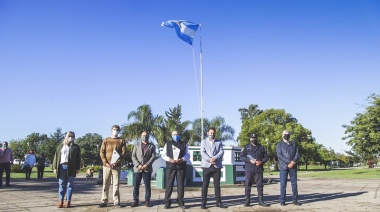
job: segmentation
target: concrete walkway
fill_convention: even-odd
[[[257,197],[254,195],[251,202],[254,205],[250,207],[242,207],[245,201],[244,192],[244,188],[242,185],[222,187],[222,199],[224,204],[228,206],[227,210],[214,207],[215,201],[213,188],[209,189],[209,197],[208,208],[205,210],[200,209],[201,195],[201,188],[197,187],[186,187],[185,196],[186,205],[191,207],[189,209],[181,210],[173,200],[172,209],[164,209],[164,203],[163,201],[165,190],[161,189],[152,188],[152,197],[151,201],[152,207],[148,208],[144,207],[144,201],[139,202],[141,207],[131,208],[133,187],[123,184],[120,187],[122,208],[116,208],[112,206],[105,208],[98,208],[100,200],[102,188],[97,184],[95,179],[88,181],[82,175],[76,178],[75,189],[72,200],[72,208],[68,209],[63,208],[59,210],[56,206],[58,202],[58,183],[56,179],[43,179],[41,180],[33,179],[29,181],[21,180],[16,180],[10,181],[13,187],[7,188],[3,186],[0,190],[0,211],[36,211],[40,212],[47,211],[89,211],[94,212],[101,211],[190,211],[279,211],[321,211],[325,212],[340,211],[380,211],[380,179],[376,180],[321,179],[311,178],[299,178],[299,202],[303,204],[302,206],[292,206],[289,192],[291,195],[290,181],[288,184],[288,205],[284,206],[280,206],[278,202],[279,186],[278,179],[273,179],[273,184],[265,185],[264,190],[266,203],[272,204],[269,208],[264,208],[257,205]],[[140,187],[140,200],[144,200],[144,186]],[[176,199],[176,189],[174,189],[172,199]],[[252,190],[255,195],[257,190],[254,186]]]

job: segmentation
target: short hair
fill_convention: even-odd
[[[115,128],[119,131],[120,131],[120,126],[118,125],[114,125],[111,127],[111,131],[114,127]]]
[[[213,127],[209,127],[208,132],[211,130],[214,130],[212,131],[216,132],[216,129]]]
[[[291,133],[287,130],[284,130],[282,133],[282,135],[286,133],[290,134]]]

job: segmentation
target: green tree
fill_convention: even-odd
[[[332,158],[331,152],[330,150],[323,146],[319,149],[318,148],[319,160],[324,166],[326,170],[327,169],[327,165],[331,162]]]
[[[249,143],[249,134],[253,133],[257,134],[259,142],[268,150],[268,155],[272,163],[274,163],[277,169],[277,158],[275,150],[277,143],[282,139],[281,135],[282,135],[283,130],[288,129],[291,133],[291,140],[296,141],[298,145],[301,156],[304,154],[310,154],[310,152],[314,151],[315,147],[311,143],[315,141],[310,138],[311,131],[303,127],[290,113],[286,113],[284,109],[272,109],[263,110],[260,114],[256,115],[252,118],[248,118],[243,121],[242,125],[242,129],[239,136],[241,141],[239,143],[242,148]],[[304,162],[308,162],[310,159],[306,157],[303,157]]]
[[[122,127],[122,137],[127,141],[133,141],[139,139],[143,131],[147,131],[150,135],[150,138],[154,139],[157,143],[159,147],[164,147],[165,141],[161,139],[164,138],[164,133],[162,128],[163,124],[163,116],[158,115],[154,115],[151,108],[149,104],[145,104],[138,107],[136,111],[131,111],[128,115],[128,120],[130,122]]]
[[[27,148],[27,144],[22,140],[11,140],[9,143],[9,148],[13,150],[12,151],[14,159],[18,159],[21,161],[19,162],[20,164],[23,159],[24,161],[25,152]]]
[[[215,135],[217,139],[222,141],[222,142],[230,140],[233,140],[233,138],[235,131],[230,125],[227,125],[224,118],[220,116],[216,116],[210,120],[206,118],[204,118],[204,139],[205,137],[206,139],[208,130],[210,127],[214,127],[216,130],[216,135]],[[196,141],[201,141],[201,119],[199,118],[200,119],[195,119],[192,124],[192,128],[191,139],[193,142]]]
[[[376,154],[378,154],[380,147],[380,96],[375,94],[371,94],[367,99],[369,105],[365,107],[365,111],[362,113],[357,113],[355,118],[350,122],[350,125],[343,125],[346,136],[342,138],[347,141],[347,145],[352,146],[352,152],[360,157],[363,163],[365,163],[370,159],[374,159]]]
[[[191,130],[188,129],[188,127],[191,123],[191,122],[187,120],[182,122],[181,120],[182,116],[182,109],[180,105],[177,105],[177,106],[173,108],[169,108],[169,111],[165,111],[165,116],[164,120],[163,125],[161,128],[162,131],[164,136],[163,138],[159,138],[161,139],[165,142],[171,139],[171,132],[174,130],[180,131],[179,132],[181,136],[181,140],[188,142],[189,145],[192,145],[193,141],[191,139]]]
[[[56,131],[47,138],[49,139],[44,139],[41,143],[39,147],[39,154],[44,153],[46,158],[49,162],[52,162],[54,157],[55,152],[58,145],[62,142],[63,142],[64,136],[64,135],[62,132],[61,128],[56,128]]]
[[[87,133],[87,134],[83,136],[76,139],[76,143],[80,146],[81,150],[81,156],[84,166],[86,166],[90,164],[96,164],[100,161],[99,156],[99,148],[103,139],[102,136],[96,133]]]

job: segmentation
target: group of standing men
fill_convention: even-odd
[[[244,206],[249,207],[251,198],[250,199],[253,181],[256,183],[259,205],[265,207],[270,206],[263,201],[263,174],[264,170],[263,165],[268,161],[268,157],[264,147],[258,142],[257,134],[250,134],[250,143],[244,146],[240,155],[241,161],[245,162],[245,174],[246,178],[245,183],[245,194],[246,200]],[[297,145],[293,142],[290,142],[290,135],[289,131],[285,130],[282,133],[282,139],[276,146],[276,153],[279,161],[280,177],[280,204],[285,207],[286,203],[286,190],[288,175],[290,176],[292,191],[292,200],[293,204],[298,206],[302,205],[298,201],[297,176],[297,167],[296,165],[299,159],[299,154]]]
[[[172,134],[172,139],[165,144],[162,154],[162,159],[166,161],[166,176],[165,209],[171,208],[171,196],[175,180],[177,181],[177,202],[181,209],[186,209],[184,198],[184,190],[186,174],[186,161],[190,159],[188,144],[180,139],[179,131],[174,130]],[[120,128],[117,124],[111,127],[112,136],[103,140],[100,150],[100,156],[103,163],[103,187],[100,207],[108,207],[108,196],[112,177],[113,191],[113,200],[114,206],[121,207],[120,202],[119,184],[121,169],[121,161],[126,152],[125,141],[119,137]],[[58,207],[62,207],[65,194],[67,201],[65,206],[69,209],[75,177],[79,172],[81,156],[79,146],[74,143],[75,133],[71,131],[66,134],[64,141],[57,148],[52,167],[59,180],[59,202]],[[220,185],[222,162],[224,152],[222,142],[216,139],[216,128],[210,127],[207,133],[208,137],[201,142],[201,166],[203,170],[202,198],[201,209],[206,209],[208,188],[211,176],[213,179],[216,202],[216,207],[227,208],[222,202]],[[140,141],[135,143],[132,154],[134,176],[133,199],[132,207],[139,207],[139,188],[142,179],[145,186],[145,206],[150,208],[151,188],[151,177],[153,170],[152,165],[156,157],[155,145],[149,142],[149,134],[145,130],[141,135]],[[244,146],[240,155],[241,161],[245,162],[245,193],[246,201],[244,206],[250,206],[252,183],[256,183],[259,205],[265,207],[269,206],[263,200],[263,165],[269,160],[264,147],[258,141],[257,134],[250,134],[250,143]],[[290,178],[293,196],[292,201],[294,205],[298,205],[297,174],[297,163],[299,158],[298,147],[294,142],[290,142],[290,133],[286,129],[282,134],[282,140],[276,146],[276,153],[279,160],[280,176],[280,204],[285,207],[288,174]],[[2,172],[6,170],[6,186],[10,186],[9,179],[10,165],[12,161],[12,154],[6,141],[0,152],[0,187],[2,183]]]
[[[190,159],[190,156],[187,143],[181,139],[178,131],[174,130],[171,135],[172,139],[167,142],[164,147],[161,155],[162,159],[166,161],[166,178],[165,205],[164,209],[169,209],[172,203],[171,198],[175,181],[177,181],[177,203],[181,209],[187,209],[184,200],[184,192],[186,173],[186,161]],[[112,175],[113,187],[113,202],[114,206],[121,207],[120,202],[119,183],[121,167],[120,160],[125,154],[125,142],[118,135],[120,131],[120,127],[115,124],[112,128],[112,136],[104,140],[100,149],[100,154],[103,164],[103,191],[101,201],[99,207],[108,207],[108,195]],[[222,159],[224,154],[222,142],[215,139],[216,129],[211,127],[208,131],[208,138],[202,141],[201,149],[203,174],[202,197],[202,209],[206,209],[207,198],[207,194],[210,178],[214,177],[214,184],[216,200],[216,206],[222,208],[228,208],[223,205],[221,200],[220,183],[222,163]],[[153,170],[152,164],[156,158],[156,154],[155,145],[149,142],[149,134],[145,130],[141,135],[139,141],[134,144],[132,155],[134,176],[133,201],[131,207],[135,207],[139,206],[139,188],[142,179],[144,181],[145,189],[145,206],[150,208],[151,188],[151,177]],[[117,155],[114,159],[112,155]]]

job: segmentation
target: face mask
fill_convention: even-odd
[[[290,134],[285,134],[284,136],[283,134],[283,139],[288,141],[290,138]]]
[[[141,141],[144,141],[142,142],[148,143],[149,141],[149,137],[144,135],[142,136],[141,137]]]
[[[178,135],[174,135],[173,134],[172,139],[177,142],[180,140],[180,136]]]
[[[215,139],[215,135],[210,135],[208,136],[210,140],[214,140]]]
[[[257,139],[252,139],[250,140],[252,144],[257,145],[258,142]]]
[[[74,140],[74,138],[73,137],[69,137],[68,140],[68,142],[73,142]]]
[[[4,149],[6,149],[8,146],[9,145],[4,145]]]
[[[115,137],[117,137],[119,133],[119,131],[117,130],[112,130],[112,135]]]

